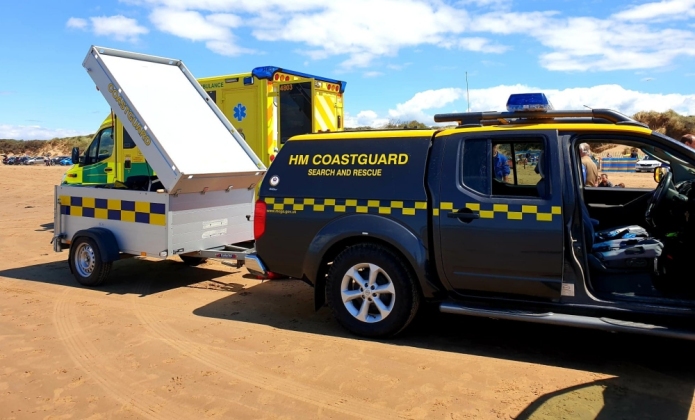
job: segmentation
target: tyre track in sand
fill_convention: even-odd
[[[297,401],[312,405],[320,409],[334,412],[353,417],[369,419],[403,418],[398,412],[364,401],[356,401],[317,388],[313,388],[291,380],[269,373],[260,373],[253,369],[253,361],[240,355],[233,360],[228,357],[218,353],[205,344],[194,343],[170,326],[157,315],[157,311],[150,311],[151,305],[140,305],[137,301],[137,295],[144,296],[149,295],[150,283],[143,282],[138,286],[142,289],[132,295],[131,299],[133,311],[147,329],[165,343],[178,351],[182,354],[193,359],[234,379]]]
[[[349,337],[325,336],[315,333],[295,330],[289,331],[277,327],[240,321],[235,321],[235,329],[253,333],[258,333],[277,336],[281,336],[282,338],[307,340],[316,343],[330,343],[340,346],[352,345],[357,341]],[[431,353],[436,353],[437,360],[449,360],[453,362],[461,362],[462,355],[444,350],[425,348],[410,347],[405,345],[397,345],[398,354],[408,354],[420,359],[433,357]],[[70,294],[74,300],[81,298],[94,302],[98,300],[100,305],[117,309],[131,309],[133,302],[127,303],[117,300],[106,294],[94,296],[95,289],[73,289]],[[190,320],[190,314],[182,314],[181,309],[166,307],[153,303],[137,301],[138,309],[142,308],[151,314],[155,314],[171,319]],[[133,293],[136,300],[143,296],[149,296],[149,288],[146,284],[144,288],[139,286]],[[210,349],[226,350],[230,349],[212,344],[198,344]],[[390,344],[375,342],[371,343],[383,346],[391,346]],[[466,355],[468,357],[485,359],[481,356]],[[230,319],[222,319],[226,321],[234,321]],[[45,296],[54,296],[46,294]]]
[[[65,289],[56,299],[53,312],[53,323],[57,332],[58,340],[63,343],[68,354],[75,364],[101,387],[106,392],[107,396],[113,398],[126,408],[148,419],[182,419],[199,418],[205,414],[184,406],[172,404],[170,400],[154,395],[146,395],[146,388],[135,386],[136,381],[120,377],[122,372],[108,366],[108,360],[103,357],[99,351],[92,343],[81,327],[70,302],[71,294],[69,289]],[[249,409],[257,413],[258,409],[242,405],[245,409]],[[240,405],[233,401],[225,400],[236,405]]]

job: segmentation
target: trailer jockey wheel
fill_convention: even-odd
[[[206,262],[207,258],[198,257],[194,257],[190,256],[181,255],[179,256],[183,263],[189,266],[197,266]]]
[[[98,286],[107,278],[111,268],[112,263],[103,261],[100,251],[95,241],[88,237],[78,237],[72,244],[70,251],[69,263],[72,272],[75,278],[81,285],[88,286]]]

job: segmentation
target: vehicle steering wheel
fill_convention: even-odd
[[[651,198],[649,201],[645,215],[645,220],[650,226],[655,227],[653,219],[653,214],[655,213],[655,209],[659,207],[662,202],[669,194],[669,190],[674,188],[672,181],[672,172],[666,172],[655,189]]]

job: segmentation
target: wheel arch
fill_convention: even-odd
[[[120,259],[120,252],[117,241],[114,234],[110,230],[103,228],[96,227],[78,231],[72,236],[71,244],[74,244],[79,237],[87,237],[93,240],[99,249],[101,257],[104,262],[112,262]],[[69,253],[69,260],[72,260],[74,253],[74,246],[71,246]],[[72,273],[72,266],[70,266],[71,271]]]
[[[423,297],[432,297],[441,289],[429,279],[429,265],[427,248],[421,239],[408,227],[392,219],[374,215],[351,215],[336,220],[328,224],[316,234],[309,247],[303,265],[303,273],[307,280],[314,285],[314,298],[316,311],[324,305],[326,301],[325,291],[326,277],[330,264],[339,253],[351,246],[364,243],[370,243],[382,246],[394,253],[397,257],[401,258],[406,267],[416,280],[416,287]],[[359,226],[360,230],[355,232],[355,226]],[[422,227],[423,232],[427,226]]]

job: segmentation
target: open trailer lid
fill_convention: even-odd
[[[250,188],[260,181],[266,169],[264,165],[202,88],[184,64],[179,60],[92,46],[83,63],[90,76],[145,157],[166,189],[171,194],[245,188]]]

